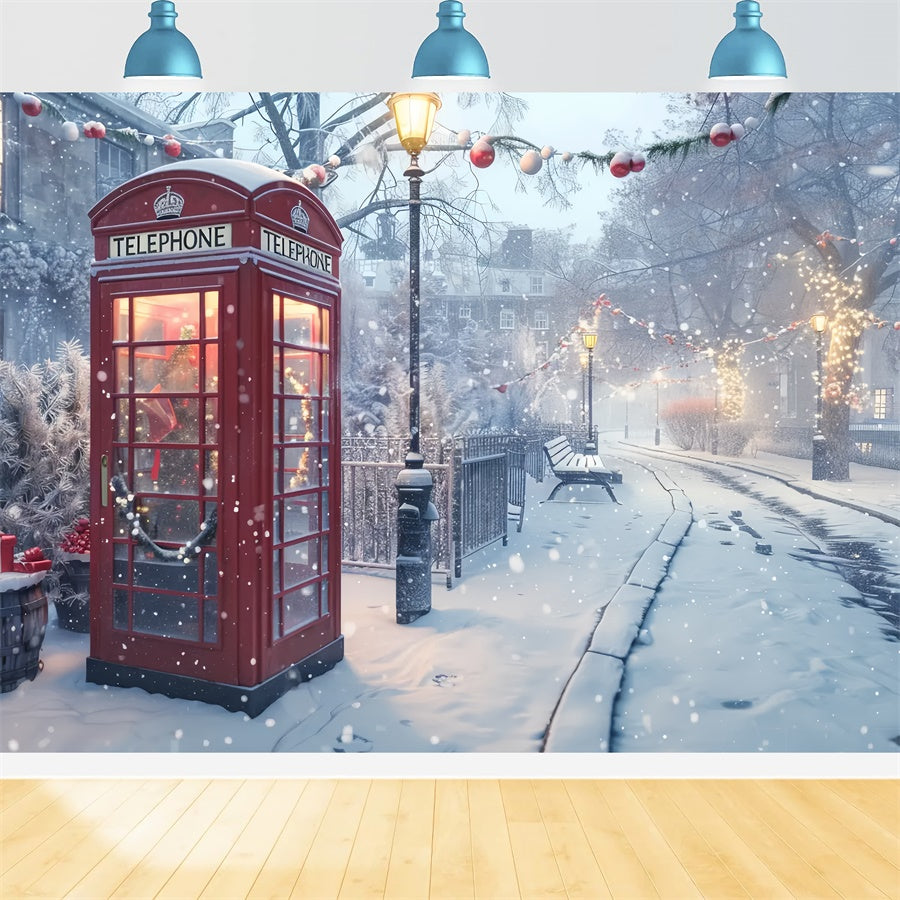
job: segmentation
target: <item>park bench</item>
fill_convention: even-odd
[[[549,462],[550,468],[559,481],[545,502],[550,502],[561,487],[572,484],[595,484],[603,487],[614,502],[618,503],[612,488],[612,484],[622,484],[622,472],[609,469],[597,454],[581,454],[574,451],[567,437],[560,436],[545,443],[543,448]]]

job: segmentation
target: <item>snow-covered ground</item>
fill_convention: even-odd
[[[89,637],[60,630],[52,620],[43,646],[44,671],[0,699],[4,749],[9,752],[114,751],[145,752],[534,752],[541,749],[559,697],[585,653],[602,612],[672,513],[671,497],[645,467],[662,467],[692,501],[694,523],[669,563],[669,572],[645,623],[645,633],[627,661],[623,695],[613,723],[613,751],[835,751],[896,752],[900,724],[898,642],[886,635],[887,620],[865,607],[832,566],[809,559],[824,543],[800,532],[791,512],[821,520],[821,528],[858,536],[882,549],[882,562],[899,577],[900,528],[802,495],[773,481],[732,471],[748,488],[782,503],[778,510],[722,481],[711,481],[683,463],[638,455],[625,446],[612,445],[608,452],[621,454],[625,481],[616,491],[622,505],[614,506],[599,487],[571,488],[541,506],[555,481],[531,482],[524,530],[466,560],[463,578],[449,591],[435,578],[432,613],[408,626],[395,625],[393,577],[348,569],[343,576],[343,623],[346,657],[334,670],[290,691],[256,719],[201,703],[88,684],[83,677]],[[590,731],[610,692],[588,684],[579,706],[566,704],[570,732]],[[856,480],[855,499],[884,497],[892,476],[873,469]],[[727,518],[737,509],[772,549],[771,556],[755,552],[756,539]],[[590,751],[599,747],[568,744],[553,749]]]

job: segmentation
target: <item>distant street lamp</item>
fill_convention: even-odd
[[[588,400],[587,404],[588,418],[588,424],[586,450],[588,452],[592,452],[596,450],[596,442],[594,438],[593,417],[593,352],[597,342],[598,336],[596,332],[583,332],[582,337],[584,345],[588,352]]]
[[[659,418],[660,410],[660,388],[661,374],[658,370],[654,373],[653,380],[656,386],[656,410],[655,423],[654,444],[659,447],[660,444],[660,422]]]
[[[828,472],[827,449],[826,438],[822,431],[823,403],[823,376],[822,357],[823,335],[828,323],[826,313],[817,312],[810,318],[810,325],[816,333],[817,349],[817,379],[816,412],[812,451],[812,480],[826,480]]]
[[[581,414],[581,423],[583,427],[586,422],[587,399],[586,398],[586,380],[589,355],[586,351],[579,354],[579,360],[581,365],[582,377],[582,391]]]
[[[410,165],[403,174],[409,179],[410,192],[409,207],[410,244],[409,249],[409,336],[410,346],[409,369],[409,424],[410,442],[404,468],[398,476],[398,536],[396,570],[396,622],[406,625],[431,611],[431,522],[437,520],[437,512],[431,500],[433,482],[431,474],[424,466],[424,457],[420,451],[420,356],[419,351],[420,271],[420,184],[424,173],[419,165],[418,156],[427,144],[441,100],[434,93],[397,93],[388,98],[387,103],[394,117],[400,143],[410,156]]]

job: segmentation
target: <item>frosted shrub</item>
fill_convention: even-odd
[[[720,421],[718,428],[718,448],[720,453],[732,456],[740,456],[755,433],[756,425],[747,421]]]
[[[62,536],[88,509],[89,485],[89,363],[77,341],[60,344],[57,360],[47,360],[30,368],[0,359],[0,530],[17,535],[20,548],[36,545],[56,554]]]
[[[705,451],[709,446],[714,416],[714,401],[706,398],[684,398],[670,403],[661,410],[660,417],[664,425],[666,434],[675,444],[685,450],[696,449]]]

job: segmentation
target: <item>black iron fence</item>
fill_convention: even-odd
[[[448,588],[452,586],[452,577],[462,577],[462,559],[497,541],[507,542],[510,501],[524,505],[524,474],[520,481],[517,471],[531,455],[533,467],[541,446],[531,438],[526,441],[527,451],[518,452],[522,439],[512,435],[480,434],[439,441],[422,439],[421,448],[434,483],[432,499],[440,517],[432,527],[432,549],[433,571],[446,575]],[[397,480],[409,442],[401,438],[343,438],[342,443],[342,563],[347,566],[394,568],[397,540]],[[539,478],[543,476],[543,460],[541,455]]]
[[[893,424],[852,423],[849,428],[853,445],[852,462],[900,470],[900,426]],[[757,449],[795,458],[808,459],[812,456],[813,427],[780,424],[772,428],[762,429],[755,434],[754,443]]]

